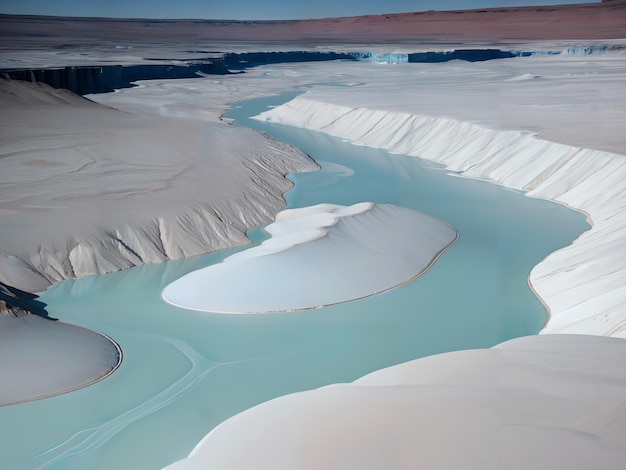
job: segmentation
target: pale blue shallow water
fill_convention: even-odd
[[[428,162],[344,143],[337,139],[299,129],[244,120],[287,97],[251,101],[229,113],[241,124],[256,127],[294,144],[326,166],[321,172],[290,176],[297,186],[286,195],[290,208],[325,202],[345,204],[367,201],[398,204],[444,219],[460,232],[460,240],[419,280],[378,296],[316,310],[266,315],[220,315],[178,309],[161,301],[160,292],[167,283],[192,270],[220,260],[237,250],[226,250],[205,256],[62,283],[42,295],[51,316],[108,334],[119,343],[124,353],[124,363],[112,376],[90,387],[40,401],[0,408],[0,468],[99,469],[156,469],[184,457],[209,430],[231,415],[270,398],[331,383],[349,381],[380,368],[430,354],[457,349],[487,347],[513,337],[536,333],[546,320],[546,312],[526,283],[530,269],[549,253],[569,243],[588,227],[584,216],[547,201],[531,199],[492,184],[447,176],[447,172]],[[264,236],[260,228],[250,233],[257,241]]]

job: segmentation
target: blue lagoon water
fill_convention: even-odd
[[[418,280],[383,294],[316,310],[260,315],[222,315],[178,309],[161,301],[161,288],[186,273],[218,261],[238,250],[225,250],[198,257],[61,283],[42,295],[51,316],[108,334],[119,343],[125,358],[117,373],[89,387],[49,399],[0,408],[0,460],[5,468],[89,469],[108,468],[157,469],[183,457],[212,428],[235,413],[277,396],[336,382],[351,381],[371,371],[426,355],[458,349],[488,347],[510,338],[536,333],[546,321],[546,311],[526,282],[532,267],[553,251],[568,244],[588,227],[584,216],[553,203],[524,197],[521,193],[483,182],[453,177],[446,170],[422,160],[353,145],[319,133],[247,119],[251,116],[290,97],[286,96],[246,102],[228,113],[238,124],[257,128],[300,148],[322,165],[321,172],[291,175],[296,187],[285,195],[290,208],[326,202],[346,205],[366,201],[395,204],[424,212],[449,222],[460,234],[460,239]],[[266,237],[261,227],[249,233],[256,243]]]

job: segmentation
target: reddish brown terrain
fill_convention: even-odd
[[[87,45],[105,41],[157,42],[165,40],[183,42],[208,41],[310,41],[319,42],[376,40],[402,41],[418,37],[432,39],[520,40],[537,39],[613,39],[626,37],[626,0],[605,0],[601,3],[532,7],[519,7],[450,11],[431,11],[411,13],[309,20],[277,21],[187,20],[83,18],[0,15],[0,38],[6,46],[17,41],[24,46],[57,46],[66,43]]]

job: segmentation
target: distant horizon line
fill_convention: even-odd
[[[0,12],[0,16],[7,17],[49,18],[70,19],[114,20],[147,21],[190,21],[213,22],[250,23],[283,23],[313,21],[365,17],[397,16],[417,14],[438,13],[449,13],[487,11],[500,11],[504,10],[517,11],[551,8],[560,9],[587,7],[597,7],[603,4],[618,3],[626,3],[626,0],[590,0],[583,3],[564,3],[512,6],[488,7],[482,7],[463,9],[440,10],[434,9],[387,13],[340,16],[335,16],[308,18],[274,19],[246,19],[224,18],[186,17],[176,17],[108,16],[88,15],[84,16],[64,15],[23,13],[8,13]]]

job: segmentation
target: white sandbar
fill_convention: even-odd
[[[457,239],[457,232],[443,221],[415,211],[391,205],[365,202],[349,206],[326,204],[282,211],[266,229],[273,236],[258,246],[233,255],[220,263],[191,273],[168,285],[163,292],[163,298],[172,305],[195,310],[225,313],[256,313],[288,311],[314,308],[361,298],[388,290],[415,278],[428,268],[441,252]]]

